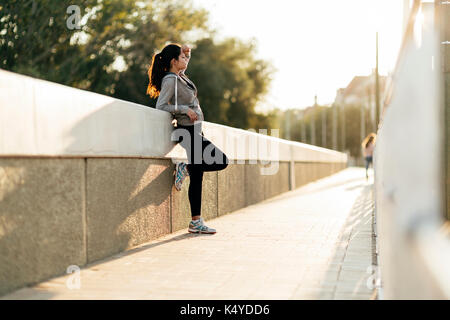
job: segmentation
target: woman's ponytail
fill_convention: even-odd
[[[152,98],[157,98],[161,90],[162,80],[165,75],[170,69],[170,63],[172,60],[174,58],[178,60],[178,58],[181,53],[181,46],[177,44],[169,44],[159,53],[154,55],[152,61],[150,68],[148,70],[149,84],[147,88],[147,94]]]
[[[164,70],[164,68],[162,58],[162,54],[160,53],[154,55],[152,61],[151,65],[148,71],[149,83],[148,87],[147,88],[147,94],[152,98],[157,98],[161,89],[161,84],[163,76]]]

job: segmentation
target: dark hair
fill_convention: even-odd
[[[369,144],[373,142],[374,138],[375,137],[371,136],[366,144],[365,148],[366,146],[366,149],[369,145]]]
[[[367,148],[368,147],[370,143],[372,143],[374,144],[376,140],[376,134],[374,133],[370,133],[364,140],[362,143],[362,147],[365,148]]]
[[[149,97],[156,98],[160,95],[162,80],[165,75],[170,69],[170,62],[174,59],[178,60],[181,53],[181,46],[175,43],[171,43],[163,48],[163,49],[160,53],[153,56],[151,65],[148,70],[149,84],[147,90],[147,94],[151,96]]]

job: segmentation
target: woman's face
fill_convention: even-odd
[[[181,51],[180,56],[179,54],[178,60],[172,59],[173,67],[180,71],[186,69],[189,61],[189,59],[188,59],[183,51]]]

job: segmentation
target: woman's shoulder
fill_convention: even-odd
[[[167,74],[163,76],[161,84],[163,85],[172,84],[174,85],[175,83],[176,82],[172,79],[175,79],[177,78],[176,74],[172,73],[167,73]],[[171,79],[173,80],[171,82],[170,79]]]
[[[178,79],[180,78],[180,76],[173,72],[166,72],[166,73],[163,77],[163,79],[173,78]]]
[[[162,79],[163,80],[171,78],[177,78],[177,75],[175,73],[169,72],[165,74]]]

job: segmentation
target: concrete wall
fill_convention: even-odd
[[[81,159],[46,159],[0,158],[0,294],[11,290],[64,272],[69,265],[84,265],[87,261],[86,248],[86,198],[85,161]]]
[[[185,150],[169,141],[172,127],[167,113],[142,106],[67,87],[6,72],[0,71],[0,206],[0,295],[21,287],[37,283],[54,276],[64,274],[69,266],[74,265],[81,267],[172,232],[186,228],[190,218],[190,206],[188,198],[189,177],[179,193],[173,186],[174,159],[186,159]],[[204,173],[202,201],[202,214],[206,221],[267,199],[343,169],[346,165],[346,154],[238,129],[205,122],[203,130],[206,136],[225,152],[232,162],[224,171]],[[18,129],[24,118],[28,125]],[[269,175],[261,170],[275,168]]]

